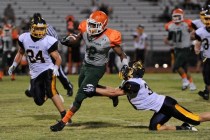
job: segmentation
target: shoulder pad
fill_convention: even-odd
[[[132,81],[128,81],[126,82],[125,82],[122,88],[125,92],[131,92],[135,93],[139,91],[140,87],[141,86],[137,83]]]

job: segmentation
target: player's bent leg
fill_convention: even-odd
[[[160,112],[156,112],[158,113],[154,113],[154,114],[150,120],[149,129],[150,130],[169,130],[169,129],[168,127],[164,125],[171,117],[169,114],[169,116],[164,114]]]
[[[33,95],[34,101],[36,104],[36,105],[40,106],[43,105],[46,100],[45,91],[45,90],[42,86],[38,86],[41,84],[39,82],[35,82],[33,86],[31,88],[33,89],[30,90],[30,94]]]
[[[199,125],[200,123],[200,116],[191,112],[178,104],[177,103],[174,107],[173,112],[172,110],[173,117],[174,117],[184,122],[194,125]]]
[[[65,110],[64,107],[63,103],[59,95],[57,94],[55,95],[51,98],[54,104],[60,113],[61,112]]]

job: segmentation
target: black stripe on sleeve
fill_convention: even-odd
[[[195,33],[195,39],[201,42],[202,41],[200,36]]]
[[[18,44],[25,52],[25,49],[23,43],[18,40]]]
[[[56,41],[48,50],[48,52],[49,54],[54,51],[58,50],[58,41]]]

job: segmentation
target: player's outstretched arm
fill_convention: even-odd
[[[125,95],[124,91],[121,89],[119,88],[107,87],[105,88],[96,88],[96,93],[101,95],[111,97],[116,96],[120,96]]]

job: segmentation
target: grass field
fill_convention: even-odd
[[[60,117],[52,102],[49,100],[41,107],[36,106],[32,99],[25,96],[24,91],[28,87],[29,77],[25,76],[17,76],[15,81],[10,81],[10,77],[5,77],[0,83],[0,140],[20,140],[18,139],[28,140],[89,140],[157,140],[210,140],[210,122],[204,123],[196,127],[199,131],[198,132],[182,131],[178,131],[152,132],[148,130],[149,121],[153,113],[152,111],[135,111],[124,96],[119,97],[120,101],[118,106],[116,108],[112,107],[112,103],[110,99],[106,97],[97,97],[89,98],[84,101],[80,110],[74,115],[72,126],[65,127],[63,131],[54,133],[50,131],[49,127],[54,124]],[[181,81],[177,74],[146,74],[144,79],[146,80],[152,90],[158,93],[174,97],[182,105],[193,112],[198,113],[210,111],[210,101],[205,101],[197,95],[198,90],[202,90],[204,86],[201,74],[193,74],[194,80],[198,88],[196,91],[190,92],[189,90],[185,91],[181,91]],[[57,85],[58,89],[65,99],[65,107],[68,108],[73,101],[77,90],[77,75],[70,75],[69,78],[74,85],[74,93],[73,97],[67,97],[66,92],[61,85],[59,81],[57,81]],[[117,75],[105,75],[103,79],[99,82],[102,84],[117,87],[121,81]],[[170,125],[180,125],[183,123],[172,118],[167,124]]]

